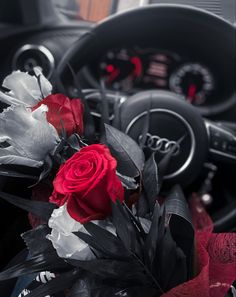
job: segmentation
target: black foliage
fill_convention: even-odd
[[[73,134],[68,138],[67,139],[66,141],[69,147],[75,151],[73,152],[76,152],[80,150],[80,148],[84,146],[84,145],[79,135],[75,133]]]
[[[177,216],[177,214],[173,214],[173,210],[178,213],[187,218],[189,214],[185,214],[186,209],[182,207],[180,211],[176,206],[181,205],[181,197],[177,195],[176,199],[168,199],[168,205],[159,206],[158,202],[155,203],[150,230],[147,235],[144,231],[139,220],[124,203],[123,205],[118,201],[112,204],[112,220],[117,232],[117,237],[98,226],[90,223],[84,225],[89,234],[75,233],[93,248],[100,252],[102,256],[98,259],[90,261],[67,260],[70,264],[85,270],[89,273],[95,275],[103,281],[110,281],[107,285],[101,287],[101,291],[110,292],[110,297],[114,293],[110,289],[111,281],[115,281],[115,286],[121,290],[127,290],[127,296],[136,296],[136,291],[135,287],[148,287],[150,291],[150,296],[156,295],[157,296],[179,284],[188,280],[188,275],[187,258],[181,247],[180,248],[172,235],[170,223],[172,216]],[[84,296],[101,296],[94,293],[88,293],[85,288],[80,287],[83,292]],[[175,192],[178,188],[175,187],[171,192]],[[80,284],[85,286],[86,280]]]
[[[117,175],[119,179],[122,183],[122,184],[126,189],[130,190],[134,190],[138,188],[138,186],[139,186],[134,178],[123,175],[117,172]]]
[[[194,245],[194,228],[192,223],[191,216],[187,203],[182,190],[179,185],[175,185],[172,189],[166,199],[165,203],[166,207],[166,211],[168,215],[171,215],[169,222],[169,227],[170,225],[172,235],[177,244],[182,250],[186,256],[187,260],[188,272],[188,278],[192,277],[193,273],[193,262],[192,264]]]
[[[47,252],[56,253],[56,252],[52,245],[51,241],[46,238],[46,237],[50,232],[50,228],[46,225],[41,225],[33,229],[26,232],[21,235],[29,251],[29,255],[31,256],[35,256],[39,254]]]
[[[153,214],[153,218],[151,226],[148,234],[146,238],[144,250],[145,252],[145,260],[151,272],[153,269],[153,262],[156,255],[157,245],[159,233],[159,229],[160,211],[160,207],[158,203],[156,203],[154,209]]]
[[[42,169],[43,169],[36,183],[31,186],[32,187],[36,186],[37,185],[44,179],[48,176],[52,169],[53,165],[52,157],[49,155],[48,154],[45,158],[44,163]]]
[[[34,168],[22,165],[4,164],[5,165],[0,165],[0,176],[4,176],[9,177],[26,179],[33,180],[37,181],[41,172],[42,169],[40,168]]]
[[[139,198],[136,206],[137,216],[140,217],[146,218],[150,218],[149,211],[149,204],[147,199],[145,193],[142,193]]]
[[[119,201],[117,201],[116,204],[112,202],[112,219],[114,226],[115,226],[117,235],[120,239],[124,245],[126,249],[134,254],[138,257],[142,259],[143,258],[142,243],[142,238],[140,235],[142,234],[133,220],[126,208],[121,205]]]
[[[33,180],[37,180],[38,178],[38,176],[35,176],[28,174],[21,173],[15,170],[10,169],[5,167],[4,169],[1,165],[0,167],[0,176],[11,177],[15,178],[19,178]]]
[[[45,284],[42,284],[27,295],[29,297],[39,297],[46,296],[57,293],[62,292],[66,289],[70,288],[73,284],[80,276],[80,270],[76,269],[73,269],[68,272],[62,273],[58,276]]]
[[[143,175],[143,184],[148,200],[149,208],[151,213],[153,212],[154,206],[157,198],[160,191],[160,187],[158,169],[155,159],[155,154],[154,152],[146,162],[144,166]]]
[[[57,146],[55,151],[54,152],[52,156],[52,158],[54,162],[54,163],[58,163],[59,167],[65,160],[64,156],[63,158],[63,153],[65,149],[66,144],[66,140],[65,138],[61,138],[60,142]]]
[[[79,279],[77,281],[73,286],[70,291],[68,297],[115,297],[116,295],[117,288],[105,283],[100,279],[95,278],[97,277],[85,276],[87,277],[82,277]]]
[[[108,280],[114,280],[122,282],[128,285],[131,283],[143,284],[147,282],[147,278],[142,267],[136,261],[132,259],[123,261],[107,259],[97,259],[88,261],[74,260],[67,260],[67,262],[76,267],[79,267],[101,278]]]
[[[133,286],[125,288],[120,287],[113,285],[113,284],[94,277],[92,278],[87,276],[78,280],[72,288],[68,296],[69,297],[122,297],[126,296],[127,297],[140,297],[147,296],[152,297],[157,296],[157,289],[150,287]]]
[[[89,235],[80,233],[76,233],[79,237],[89,244],[93,248],[102,253],[103,257],[99,259],[90,261],[82,261],[68,260],[69,263],[84,269],[91,273],[96,275],[104,280],[114,280],[123,287],[140,286],[140,285],[153,287],[157,292],[163,292],[157,279],[153,276],[149,266],[145,263],[144,254],[143,256],[144,251],[146,235],[139,221],[125,204],[122,206],[118,200],[117,203],[112,203],[113,215],[112,213],[113,223],[116,229],[117,237],[105,230],[91,223],[85,225],[86,230],[91,234]],[[157,241],[153,240],[153,244],[156,248]]]
[[[7,280],[7,279],[16,278],[20,276],[34,273],[42,271],[63,271],[70,270],[72,267],[63,260],[57,256],[53,253],[45,253],[43,254],[39,254],[24,262],[11,267],[4,271],[0,273],[0,281]]]
[[[138,297],[142,297],[146,296],[151,297],[156,297],[158,296],[158,292],[156,288],[150,286],[148,287],[142,286],[144,287],[138,286],[136,287],[129,287],[116,292],[114,297],[124,297],[122,296],[130,297],[134,297],[132,296]]]
[[[1,198],[10,203],[22,209],[35,215],[44,221],[47,222],[51,216],[52,213],[54,209],[58,208],[58,206],[54,204],[46,202],[36,201],[32,200],[24,199],[20,197],[6,193],[0,191],[0,198]]]
[[[120,259],[124,260],[130,257],[130,253],[124,249],[124,245],[122,243],[116,236],[104,229],[99,226],[92,223],[88,223],[84,225],[85,229],[92,235],[90,236],[87,234],[80,232],[74,233],[76,234],[83,240],[90,245],[90,246],[99,251],[110,258],[116,259]]]
[[[166,228],[165,233],[163,237],[160,241],[158,247],[156,255],[157,257],[157,261],[159,265],[159,274],[160,282],[162,286],[162,288],[166,291],[171,288],[169,285],[170,282],[175,283],[175,281],[174,281],[176,277],[180,273],[179,268],[179,266],[184,267],[184,274],[181,270],[181,278],[180,283],[184,283],[187,279],[186,270],[186,256],[179,258],[179,254],[183,255],[183,252],[177,246],[171,235],[170,230],[169,228]],[[174,274],[177,272],[177,275]]]
[[[125,175],[129,177],[135,177],[139,176],[144,166],[144,154],[142,150],[134,140],[124,133],[113,127],[109,125],[105,124],[106,138],[106,142],[110,149],[112,154],[117,160],[117,169],[120,174]]]

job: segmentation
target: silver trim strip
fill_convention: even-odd
[[[55,61],[54,57],[49,49],[42,45],[30,44],[26,44],[18,49],[13,57],[12,63],[12,67],[15,71],[17,68],[17,64],[16,66],[17,61],[22,53],[27,52],[25,51],[33,50],[41,52],[47,59],[49,63],[49,68],[50,70],[47,76],[47,78],[50,78],[55,68]]]
[[[187,159],[183,165],[176,171],[165,176],[164,179],[170,179],[175,177],[182,173],[182,172],[186,170],[186,169],[190,164],[193,158],[196,148],[196,140],[191,126],[190,125],[182,116],[175,112],[170,110],[158,108],[159,109],[152,109],[151,108],[150,113],[160,112],[170,114],[180,120],[184,124],[188,131],[190,135],[191,139],[191,147],[189,155]],[[139,119],[147,114],[147,111],[145,111],[138,115],[130,122],[125,131],[126,134],[129,134],[128,133],[137,120],[139,120]]]

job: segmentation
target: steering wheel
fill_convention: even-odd
[[[148,115],[149,118],[149,129],[143,146],[150,151],[155,151],[162,155],[168,153],[172,146],[176,147],[165,179],[172,183],[180,183],[184,185],[191,183],[198,175],[207,158],[220,160],[226,162],[236,163],[236,136],[234,132],[225,127],[203,118],[196,108],[185,101],[178,95],[169,91],[147,90],[136,94],[130,97],[121,104],[119,115],[119,129],[127,133],[137,142],[141,141],[143,128]],[[91,31],[78,40],[66,54],[58,67],[58,72],[62,81],[66,84],[69,76],[68,63],[76,72],[86,65],[100,53],[105,52],[107,49],[129,43],[131,39],[133,44],[144,37],[156,38],[168,42],[168,37],[174,29],[174,25],[177,21],[181,28],[176,37],[177,44],[183,30],[193,29],[190,39],[194,37],[204,43],[205,38],[210,38],[214,41],[213,48],[224,42],[224,50],[229,52],[224,53],[226,65],[232,63],[233,52],[232,45],[234,33],[233,26],[219,17],[201,10],[185,6],[163,5],[151,5],[113,16],[99,24]]]

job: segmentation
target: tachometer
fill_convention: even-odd
[[[132,89],[135,83],[141,78],[143,69],[142,68],[142,62],[139,56],[135,52],[125,49],[121,49],[117,50],[108,51],[107,53],[100,63],[99,66],[100,77],[105,80],[105,83],[108,88],[112,88],[113,90],[122,91],[128,91]]]
[[[196,63],[191,63],[193,64],[188,63],[183,65],[175,72],[174,72],[170,78],[170,88],[172,91],[182,95],[192,104],[198,106],[204,105],[207,99],[211,94],[214,89],[214,80],[212,75],[208,69],[204,66],[200,64]]]

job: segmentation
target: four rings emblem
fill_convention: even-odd
[[[147,133],[146,138],[145,145],[144,143],[144,148],[148,148],[153,151],[155,152],[157,151],[162,154],[166,154],[170,152],[173,148],[174,150],[172,155],[175,156],[179,154],[180,150],[180,144],[175,141],[171,141],[166,138],[162,138],[156,135],[152,135],[149,133]],[[139,141],[139,143],[141,143],[142,137],[142,135],[140,135],[138,139]]]

